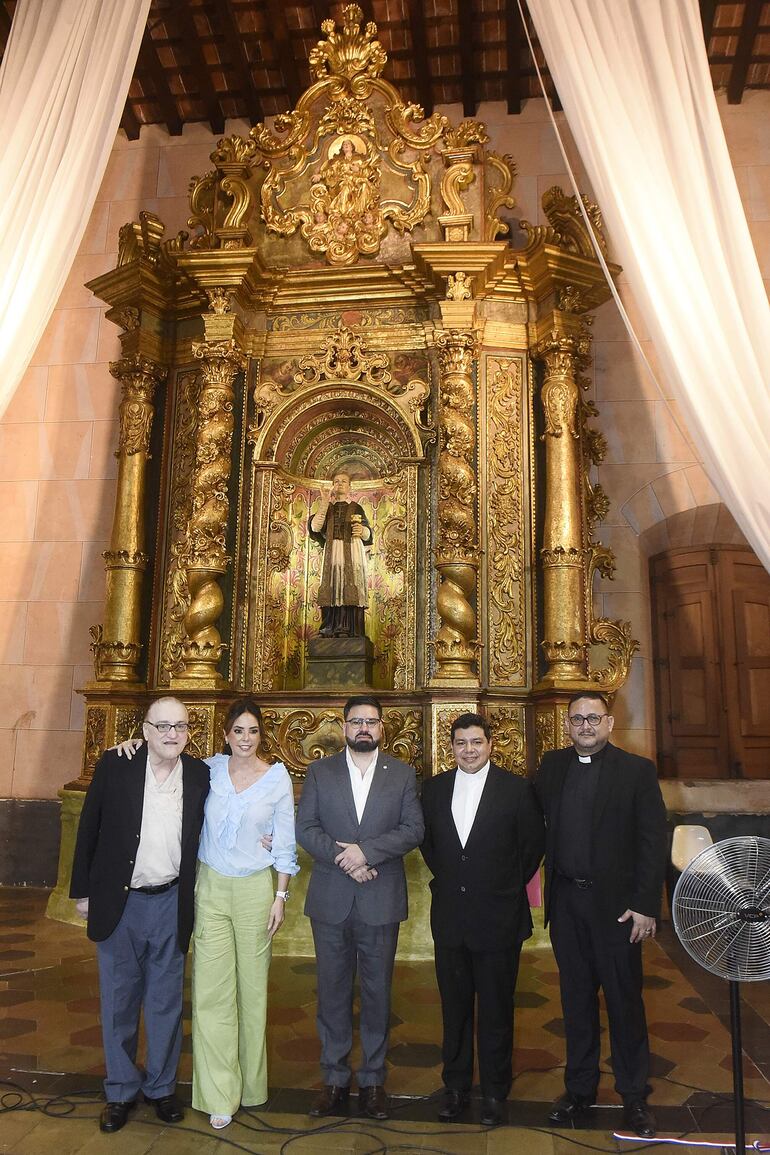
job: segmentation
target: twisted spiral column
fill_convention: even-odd
[[[437,611],[440,624],[433,642],[436,664],[432,685],[479,685],[476,598],[478,567],[478,529],[476,511],[477,498],[474,363],[478,350],[477,336],[471,331],[445,330],[436,337],[441,376],[440,384],[437,534],[435,565],[438,576]]]
[[[225,604],[220,582],[231,560],[225,549],[229,510],[228,488],[232,463],[234,383],[236,376],[245,369],[246,359],[232,339],[224,341],[206,341],[193,344],[193,355],[201,361],[201,383],[190,518],[185,539],[178,551],[179,564],[186,575],[189,603],[183,622],[185,637],[182,648],[182,667],[172,686],[218,686],[224,684],[218,666],[224,647],[217,625]]]

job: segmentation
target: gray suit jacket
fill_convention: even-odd
[[[406,920],[408,909],[403,856],[422,842],[424,831],[422,812],[416,791],[416,776],[414,768],[380,751],[365,809],[360,824],[357,818],[344,749],[338,754],[318,760],[309,766],[297,812],[296,829],[297,842],[310,854],[314,862],[305,905],[305,915],[333,925],[344,921],[355,905],[356,913],[369,925],[379,925]],[[341,849],[336,841],[357,843],[365,854],[367,862],[378,870],[377,878],[365,883],[357,883],[346,875],[333,861]]]

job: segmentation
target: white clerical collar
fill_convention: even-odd
[[[592,756],[582,756],[578,755],[578,760],[582,763],[592,763]]]
[[[480,780],[486,777],[490,764],[489,759],[484,766],[474,773],[467,772],[460,767],[457,767],[458,773],[462,774],[466,780],[467,779]]]

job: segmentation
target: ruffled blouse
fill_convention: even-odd
[[[298,872],[294,826],[294,804],[291,780],[283,763],[274,763],[262,777],[240,792],[236,791],[229,774],[229,755],[219,754],[205,760],[210,768],[210,790],[205,807],[205,817],[198,855],[200,860],[221,874],[232,877],[248,875],[272,865],[277,872],[294,875]],[[260,841],[264,834],[272,834],[272,851],[265,850]]]

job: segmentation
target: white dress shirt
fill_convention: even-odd
[[[465,846],[476,816],[482,792],[487,779],[490,764],[488,760],[484,767],[474,773],[467,773],[458,767],[455,777],[451,808],[453,817],[461,845]]]
[[[182,809],[183,803],[183,775],[181,759],[177,760],[175,768],[162,784],[157,782],[148,753],[146,766],[144,796],[140,837],[130,887],[155,886],[163,885],[178,878],[181,858]]]
[[[346,757],[357,818],[360,824],[371,786],[378,755],[378,750],[374,751],[370,762],[363,773],[353,760],[350,749],[346,746]]]

